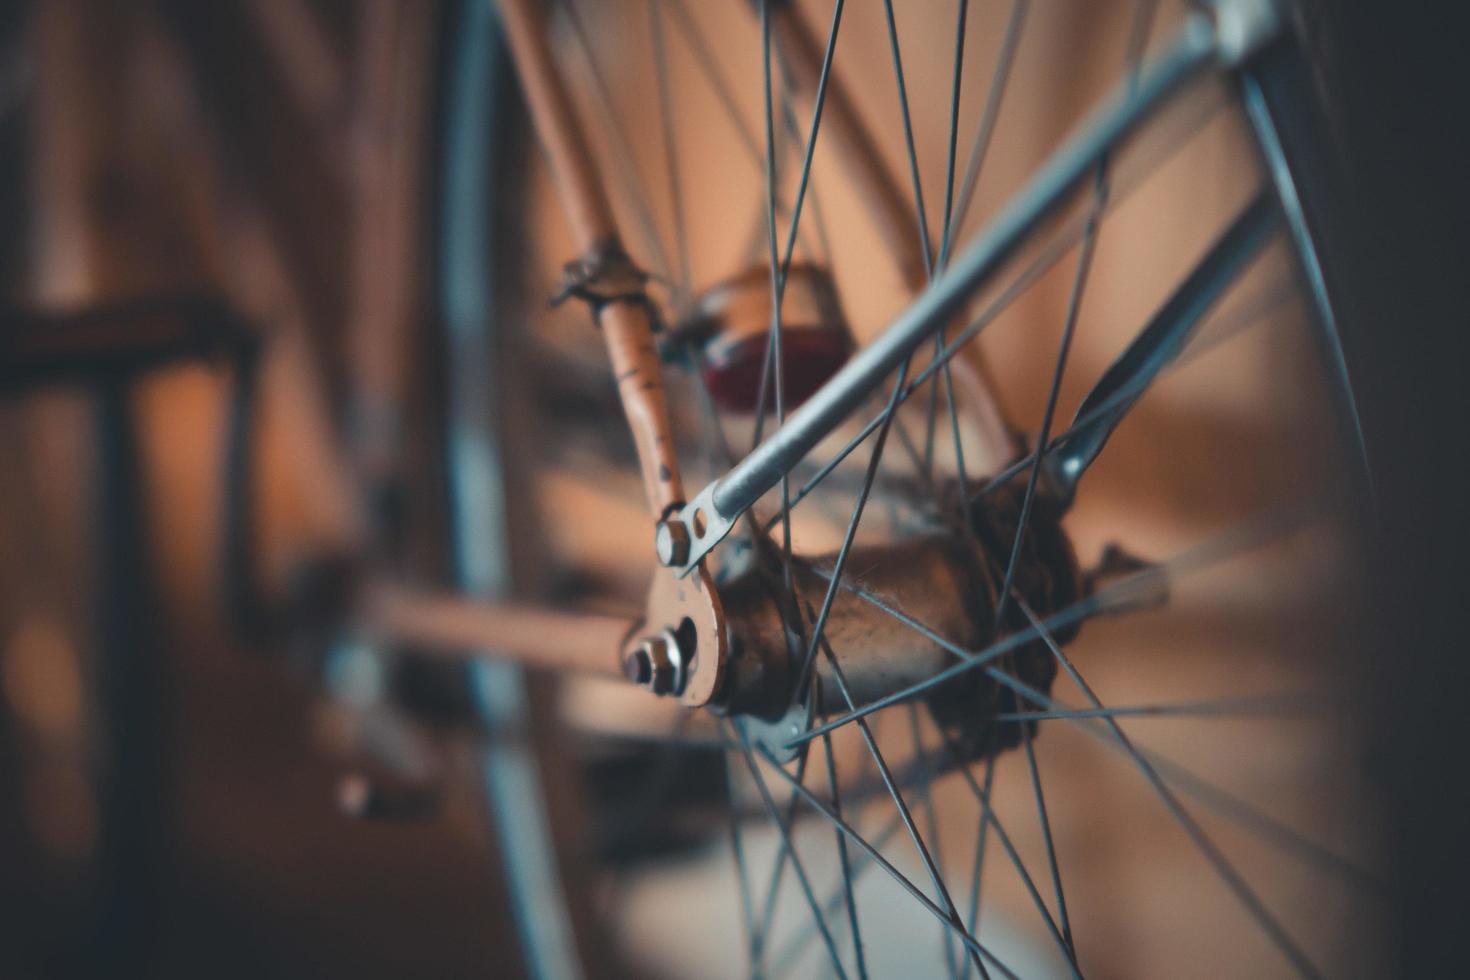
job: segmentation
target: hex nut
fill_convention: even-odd
[[[650,677],[647,685],[654,694],[661,695],[672,693],[677,685],[678,675],[677,651],[671,643],[667,633],[645,639],[640,649],[647,655],[651,666]]]

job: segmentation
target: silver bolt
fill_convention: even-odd
[[[653,669],[651,659],[647,650],[641,645],[628,655],[623,664],[624,674],[629,681],[640,686],[647,685],[652,681]]]
[[[644,641],[643,649],[647,651],[652,667],[649,689],[655,694],[664,695],[673,692],[678,685],[679,675],[678,651],[671,635],[666,632]]]
[[[675,519],[666,519],[658,522],[655,534],[655,547],[658,560],[665,566],[682,565],[688,560],[691,542],[688,528],[682,522]]]
[[[672,630],[665,630],[659,634],[643,639],[624,662],[625,676],[634,683],[648,688],[652,693],[660,695],[678,694],[683,689],[688,660]]]

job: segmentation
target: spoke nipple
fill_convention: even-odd
[[[688,528],[681,521],[671,517],[657,522],[655,536],[655,547],[658,560],[665,566],[677,566],[685,564],[689,558],[691,540]]]

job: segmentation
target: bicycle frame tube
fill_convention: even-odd
[[[592,287],[589,305],[606,341],[620,396],[634,438],[650,512],[658,520],[682,505],[684,499],[674,446],[658,350],[653,336],[650,304],[620,242],[604,188],[599,183],[594,161],[574,114],[568,90],[553,58],[544,17],[538,0],[500,0],[503,27],[534,124],[550,162],[553,179],[582,256],[567,269],[571,286]],[[710,572],[700,568],[691,590],[664,569],[657,569],[648,600],[649,623],[691,621],[696,631],[698,665],[687,679],[681,697],[690,707],[707,704],[718,688],[724,670],[728,641],[719,600]]]
[[[534,125],[551,166],[552,177],[579,251],[581,265],[594,280],[605,257],[623,255],[623,249],[594,159],[574,115],[570,95],[554,60],[540,3],[535,0],[499,0],[502,23]],[[593,307],[610,355],[621,399],[635,441],[650,510],[656,518],[684,499],[671,430],[661,368],[646,298],[624,295]]]
[[[925,339],[959,312],[971,295],[986,285],[1038,226],[1057,212],[1115,145],[1145,122],[1185,85],[1213,66],[1231,66],[1261,45],[1279,27],[1276,18],[1261,17],[1248,22],[1249,32],[1243,35],[1241,20],[1221,21],[1219,33],[1205,17],[1196,16],[1187,21],[1162,55],[1144,69],[1132,86],[1116,93],[1080,127],[990,225],[875,341],[861,351],[763,443],[721,477],[707,485],[676,517],[688,528],[691,545],[686,563],[673,566],[681,575],[700,561],[729,531],[741,514],[758,500],[791,467],[844,420]]]

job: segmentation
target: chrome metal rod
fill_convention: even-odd
[[[1183,350],[1200,322],[1267,244],[1279,217],[1274,194],[1265,189],[1249,203],[1083,399],[1074,418],[1074,433],[1046,460],[1055,484],[1069,501],[1083,472],[1097,457],[1115,428],[1155,379]],[[1079,424],[1106,402],[1114,406],[1088,424]]]
[[[1039,225],[1057,212],[1103,157],[1170,99],[1182,86],[1224,58],[1211,22],[1197,15],[1186,22],[1162,56],[1144,70],[1134,85],[1118,89],[1050,159],[981,236],[872,343],[861,351],[764,442],[726,474],[703,489],[678,515],[689,531],[691,545],[687,561],[677,566],[682,571],[694,566],[730,529],[736,520],[788,470],[848,416],[888,374],[939,326],[949,321],[978,289],[987,283]]]

